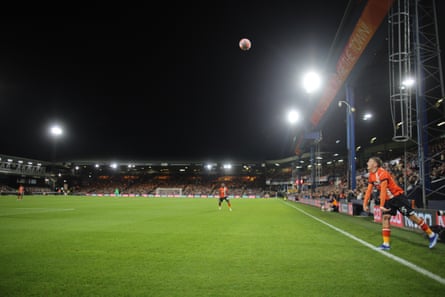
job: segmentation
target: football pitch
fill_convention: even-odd
[[[428,249],[428,242],[423,234],[392,228],[392,249],[388,252],[377,251],[374,247],[381,243],[381,227],[368,217],[352,217],[336,213],[322,212],[317,208],[279,199],[232,199],[233,212],[225,205],[218,211],[217,199],[201,198],[143,198],[26,196],[22,202],[11,196],[2,196],[0,200],[0,296],[210,296],[408,296],[445,296],[445,244],[439,242],[434,249]]]

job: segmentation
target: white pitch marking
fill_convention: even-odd
[[[431,272],[408,261],[402,258],[396,256],[385,251],[381,250],[367,242],[349,233],[326,222],[318,218],[295,206],[284,202],[281,202],[295,209],[317,221],[348,237],[375,251],[411,269],[432,279],[444,285],[445,285],[445,279]]]
[[[76,209],[72,208],[11,208],[9,209],[20,210],[25,210],[25,211],[10,213],[6,213],[0,214],[0,216],[20,215],[22,214],[41,213],[50,212],[69,211],[73,211]]]

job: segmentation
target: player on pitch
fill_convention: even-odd
[[[20,184],[18,188],[17,195],[17,200],[21,200],[19,201],[23,200],[23,195],[24,197],[25,190],[24,186]]]
[[[220,188],[219,189],[219,200],[218,204],[220,211],[221,209],[222,203],[224,200],[226,201],[230,211],[232,211],[231,204],[228,197],[228,189],[224,183],[222,183]]]
[[[390,250],[390,217],[396,215],[397,210],[402,214],[418,225],[429,237],[429,248],[433,248],[436,244],[438,239],[438,234],[434,233],[422,218],[417,217],[402,189],[397,185],[389,172],[382,167],[382,160],[378,157],[372,157],[368,160],[367,165],[369,174],[368,181],[368,185],[363,204],[364,211],[368,211],[368,203],[374,186],[380,193],[380,207],[382,214],[382,230],[383,244],[377,247],[382,250]]]

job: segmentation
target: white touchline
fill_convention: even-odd
[[[385,251],[381,250],[367,242],[349,233],[326,222],[314,216],[299,208],[294,205],[284,202],[283,203],[295,209],[317,221],[348,237],[375,251],[403,265],[410,268],[415,271],[424,275],[440,283],[445,285],[445,279],[433,273],[410,262]]]
[[[33,210],[42,210],[59,211],[71,211],[76,209],[72,208],[30,208],[32,207],[28,208],[16,207],[18,208],[12,208],[15,209],[23,209],[30,210],[28,209]]]
[[[76,209],[72,208],[11,208],[9,209],[21,210],[25,210],[23,211],[12,213],[4,213],[0,214],[0,216],[5,216],[29,214],[35,214],[51,212],[58,212],[69,211],[73,211]]]

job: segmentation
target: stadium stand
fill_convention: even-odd
[[[303,183],[298,184],[293,169],[296,159],[292,158],[262,162],[236,162],[228,172],[221,162],[213,164],[210,169],[203,162],[137,162],[131,166],[122,164],[117,168],[112,169],[107,161],[75,161],[63,163],[53,163],[10,156],[0,155],[0,191],[1,195],[17,193],[18,184],[25,184],[26,194],[63,194],[86,195],[114,195],[117,189],[121,196],[154,196],[157,188],[180,188],[184,197],[216,197],[219,185],[223,182],[229,186],[231,197],[271,197],[294,191],[298,186],[298,197],[305,198],[326,199],[333,194],[341,201],[362,200],[367,186],[367,171],[365,167],[357,168],[356,189],[349,190],[345,162],[337,162],[323,168],[323,180],[319,181],[315,191],[311,190],[310,171],[304,167],[297,173]],[[386,151],[384,167],[394,175],[400,186],[406,189],[408,198],[415,200],[418,207],[422,208],[419,189],[418,157],[414,148],[403,153],[397,152],[390,154]],[[433,189],[437,192],[430,201],[445,201],[445,138],[430,143],[431,166],[430,177]],[[367,162],[362,158],[362,165]]]

